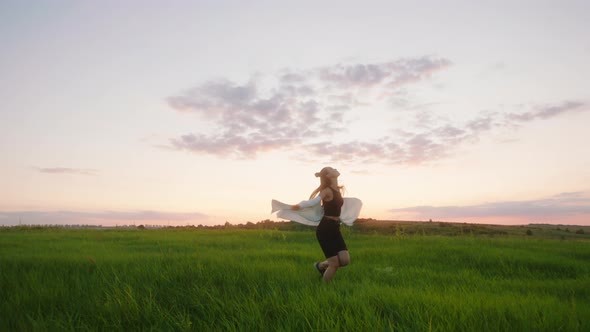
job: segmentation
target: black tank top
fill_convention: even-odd
[[[341,208],[343,204],[343,199],[341,193],[337,190],[332,189],[334,188],[328,187],[332,190],[333,194],[333,199],[327,202],[323,201],[324,215],[326,216],[330,216],[339,217],[341,213]]]

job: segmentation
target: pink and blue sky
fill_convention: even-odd
[[[338,169],[347,194],[364,200],[363,218],[514,224],[541,223],[590,225],[590,33],[590,2],[586,1],[151,1],[4,1],[0,2],[0,138],[0,224],[134,224],[207,225],[277,219],[269,213],[271,198],[295,203],[306,198],[319,183],[313,174],[328,165]]]

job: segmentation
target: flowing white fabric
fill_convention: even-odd
[[[321,195],[320,197],[319,195],[314,198],[306,201],[302,201],[297,204],[301,208],[311,207],[320,203],[321,201]]]
[[[324,214],[323,207],[319,203],[313,206],[302,208],[298,210],[292,210],[291,208],[292,204],[287,204],[274,199],[271,202],[271,213],[277,212],[277,217],[288,220],[311,226],[317,226],[321,220]],[[359,198],[344,197],[340,218],[343,223],[349,226],[351,226],[358,217],[362,207],[362,202]]]

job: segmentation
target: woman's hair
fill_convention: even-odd
[[[314,198],[316,195],[324,189],[331,186],[332,185],[331,180],[331,179],[326,176],[328,172],[329,167],[325,167],[319,172],[315,173],[315,176],[320,178],[320,185],[314,190],[310,196],[310,199]],[[338,187],[342,192],[343,187],[344,186],[340,186]]]

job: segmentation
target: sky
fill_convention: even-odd
[[[270,211],[271,198],[294,204],[307,198],[320,182],[313,175],[326,165],[338,168],[345,195],[363,200],[362,218],[389,220],[427,220],[497,224],[537,223],[590,225],[590,88],[590,2],[586,1],[275,1],[0,1],[0,7],[0,225],[37,224],[97,224],[208,225],[278,220]]]

